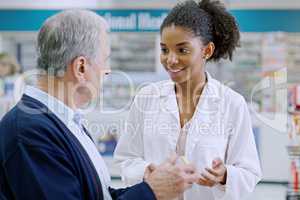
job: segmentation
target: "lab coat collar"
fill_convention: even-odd
[[[217,80],[213,79],[209,73],[205,71],[207,79],[207,82],[204,88],[200,99],[198,103],[196,111],[199,110],[198,108],[202,103],[207,102],[205,103],[211,102],[215,104],[219,102],[221,98],[223,89],[222,84],[220,84]],[[162,98],[163,102],[163,108],[166,108],[176,119],[179,123],[179,113],[175,90],[174,91],[175,83],[172,81],[165,81],[167,82],[163,82],[163,83],[160,90],[160,97]]]
[[[217,99],[220,99],[222,95],[222,86],[217,80],[213,79],[209,73],[207,72],[206,72],[207,82],[203,91],[202,95],[205,96],[213,97]],[[175,89],[174,91],[175,84],[172,80],[163,82],[162,86],[161,87],[160,97],[173,97],[175,94]]]

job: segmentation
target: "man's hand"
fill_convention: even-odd
[[[173,155],[165,162],[158,166],[150,165],[146,170],[144,177],[145,182],[149,184],[155,195],[158,200],[169,200],[176,198],[188,188],[190,188],[195,181],[196,183],[199,177],[195,172],[196,170],[194,166],[185,164],[176,164],[177,156]]]
[[[144,180],[148,179],[149,175],[158,167],[154,164],[149,164],[151,165],[148,165],[146,169],[144,175],[144,179],[143,177]]]
[[[205,168],[205,171],[201,173],[201,178],[199,178],[198,183],[200,185],[211,187],[219,183],[223,185],[227,184],[226,183],[227,175],[227,170],[222,160],[218,158],[212,161],[212,168]]]

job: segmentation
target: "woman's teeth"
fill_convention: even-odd
[[[176,73],[182,71],[184,69],[179,69],[173,70],[169,69],[170,72]]]

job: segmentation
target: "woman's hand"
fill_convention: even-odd
[[[221,159],[217,158],[212,161],[212,168],[205,168],[205,171],[201,173],[201,175],[197,183],[200,185],[211,187],[215,186],[216,184],[220,184],[225,185],[226,183],[227,175],[227,171],[226,167]]]

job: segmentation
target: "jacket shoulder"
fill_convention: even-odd
[[[49,113],[30,113],[26,112],[21,108],[16,106],[5,115],[0,124],[0,140],[2,141],[0,145],[0,150],[9,154],[13,152],[18,143],[22,143],[27,145],[39,147],[46,148],[50,150],[58,150],[59,143],[61,143],[62,135],[63,134],[56,124],[56,122],[51,118]]]

